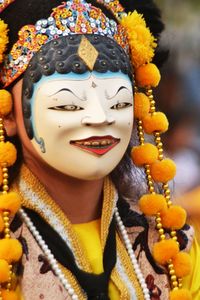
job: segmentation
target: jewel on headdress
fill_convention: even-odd
[[[81,40],[80,46],[79,46],[78,50],[78,54],[80,58],[81,58],[91,71],[92,71],[95,64],[96,60],[98,56],[98,52],[95,48],[84,35]]]

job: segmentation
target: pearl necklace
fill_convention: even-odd
[[[36,228],[31,220],[23,209],[20,209],[19,212],[24,222],[27,226],[35,238],[45,255],[52,269],[55,273],[59,279],[63,286],[70,296],[71,296],[72,300],[78,300],[78,297],[75,292],[73,288],[66,278],[65,277],[52,253],[46,244],[39,232]],[[117,208],[115,208],[115,216],[117,223],[125,244],[125,246],[130,257],[137,278],[141,286],[145,300],[150,300],[150,298],[149,291],[145,282],[145,280],[141,271],[136,258],[130,241],[125,227],[121,219]]]

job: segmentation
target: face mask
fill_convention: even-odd
[[[126,150],[130,140],[133,123],[133,97],[132,84],[128,76],[121,73],[112,73],[110,72],[103,74],[93,72],[81,75],[59,74],[44,77],[35,85],[34,92],[31,102],[31,109],[32,113],[31,120],[34,133],[32,144],[44,161],[50,166],[64,174],[77,178],[85,180],[92,180],[102,178],[111,172],[121,160]]]

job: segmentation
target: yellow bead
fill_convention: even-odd
[[[161,222],[161,218],[160,217],[156,217],[156,222],[159,223]]]
[[[178,287],[178,283],[179,282],[175,281],[173,283],[172,281],[172,285],[174,288]]]
[[[160,237],[161,240],[165,240],[165,235],[163,233]]]
[[[171,278],[172,283],[173,282],[178,280],[177,279],[176,275],[172,275]]]
[[[180,288],[182,288],[183,285],[181,284],[183,283],[179,283],[178,286]]]
[[[7,179],[3,179],[3,184],[6,185],[8,184],[8,180]]]
[[[9,221],[9,217],[5,216],[3,218],[4,222],[8,222]]]
[[[173,237],[176,236],[176,231],[171,231],[170,235]]]
[[[151,193],[154,192],[154,187],[152,185],[149,189],[149,190]]]
[[[7,228],[8,228],[10,224],[8,223],[10,222],[4,222],[4,226]]]
[[[10,229],[9,228],[5,228],[4,230],[5,234],[9,234],[10,233]]]
[[[3,176],[3,178],[7,179],[9,177],[8,174],[9,173],[4,173]]]
[[[5,238],[8,239],[10,239],[10,234],[5,234]]]
[[[174,269],[174,265],[173,264],[169,264],[168,266],[169,270],[173,270]]]
[[[169,271],[169,274],[172,275],[170,276],[175,275],[175,269],[174,271],[173,269]]]
[[[164,229],[160,228],[162,229],[159,229],[159,234],[162,235],[164,234]]]
[[[8,191],[9,189],[8,185],[4,185],[3,187],[3,191]]]
[[[172,239],[175,241],[177,241],[177,237],[175,235]]]
[[[157,229],[161,229],[162,228],[162,224],[160,223],[159,222],[156,226]]]

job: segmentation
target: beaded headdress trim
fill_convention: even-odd
[[[64,2],[53,10],[50,16],[46,19],[38,20],[35,25],[26,25],[22,27],[18,34],[19,37],[17,42],[13,46],[10,53],[5,57],[1,71],[1,80],[4,86],[5,87],[9,85],[25,71],[29,62],[33,56],[41,47],[43,45],[50,41],[58,38],[62,36],[77,34],[96,34],[106,36],[115,40],[123,49],[128,51],[128,42],[123,27],[113,20],[108,18],[99,8],[95,7],[83,0],[71,1]],[[109,9],[117,16],[122,12],[122,8],[117,1],[107,1]],[[104,1],[99,0],[100,3]]]

